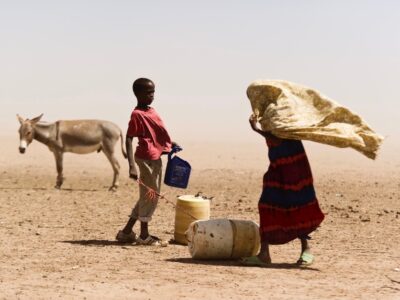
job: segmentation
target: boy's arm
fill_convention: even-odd
[[[136,167],[134,160],[132,145],[133,137],[126,136],[126,149],[128,158],[129,168],[129,177],[135,180],[139,179],[138,178],[138,175]]]

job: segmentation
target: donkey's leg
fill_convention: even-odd
[[[60,189],[63,183],[64,178],[63,175],[63,152],[56,151],[52,152],[54,153],[56,163],[57,173],[57,178],[55,188]]]
[[[110,162],[114,172],[113,181],[112,185],[109,189],[110,191],[114,191],[118,188],[119,184],[119,174],[120,166],[114,154],[113,148],[104,146],[106,147],[103,147],[103,151],[107,158]]]

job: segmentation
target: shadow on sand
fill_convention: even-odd
[[[294,269],[311,271],[315,271],[319,272],[320,270],[316,268],[309,266],[299,265],[295,263],[272,263],[266,266],[248,266],[243,264],[238,260],[195,260],[191,258],[170,258],[165,261],[171,262],[187,264],[205,265],[222,266],[232,266],[249,267],[253,268],[255,267],[271,269]]]
[[[74,191],[87,192],[96,192],[101,191],[103,190],[95,189],[82,189],[76,188],[78,189],[67,188],[63,188],[59,189],[53,188],[35,187],[0,187],[0,190],[24,190],[28,191],[32,190],[39,191],[66,191],[70,192]]]
[[[103,190],[93,189],[85,189],[73,188],[75,189],[71,188],[60,188],[59,191],[67,191],[69,192],[74,191],[89,192],[94,192],[101,191]],[[107,189],[104,190],[107,191]]]
[[[0,187],[0,190],[28,190],[26,191],[33,190],[49,190],[48,188],[36,187]]]
[[[101,247],[108,246],[136,246],[135,244],[129,243],[123,243],[113,240],[99,240],[93,239],[91,240],[72,240],[60,241],[58,242],[64,243],[68,243],[73,245],[90,246],[97,246]]]

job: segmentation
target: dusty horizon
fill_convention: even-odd
[[[15,128],[15,113],[30,118],[44,113],[44,120],[53,121],[60,119],[104,119],[114,122],[125,131],[131,111],[137,103],[130,86],[137,77],[148,77],[156,83],[156,89],[154,106],[162,117],[167,127],[176,140],[191,138],[206,141],[219,141],[251,140],[247,120],[251,112],[245,90],[252,81],[262,79],[282,79],[309,86],[358,114],[380,135],[400,137],[400,128],[397,123],[400,110],[397,83],[400,73],[400,40],[392,37],[398,36],[400,3],[390,0],[378,1],[324,2],[312,0],[294,4],[289,2],[256,1],[251,5],[226,1],[183,4],[178,2],[152,4],[146,3],[124,2],[117,6],[106,2],[91,4],[61,3],[57,7],[49,0],[34,4],[26,1],[24,6],[13,3],[3,4],[0,11],[0,24],[7,29],[0,32],[3,41],[0,76],[0,134]]]

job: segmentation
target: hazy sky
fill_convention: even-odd
[[[327,1],[315,0],[269,1],[52,1],[0,1],[0,124],[5,134],[17,129],[16,112],[25,117],[33,117],[43,112],[45,120],[84,118],[100,118],[114,121],[125,131],[131,110],[136,102],[131,90],[132,80],[145,75],[156,82],[156,98],[154,105],[163,118],[173,138],[183,144],[188,140],[217,141],[247,140],[252,137],[247,120],[250,113],[250,106],[245,93],[248,84],[257,79],[284,79],[313,87],[359,114],[378,132],[393,139],[399,137],[400,99],[398,92],[400,76],[400,1],[393,0]]]

